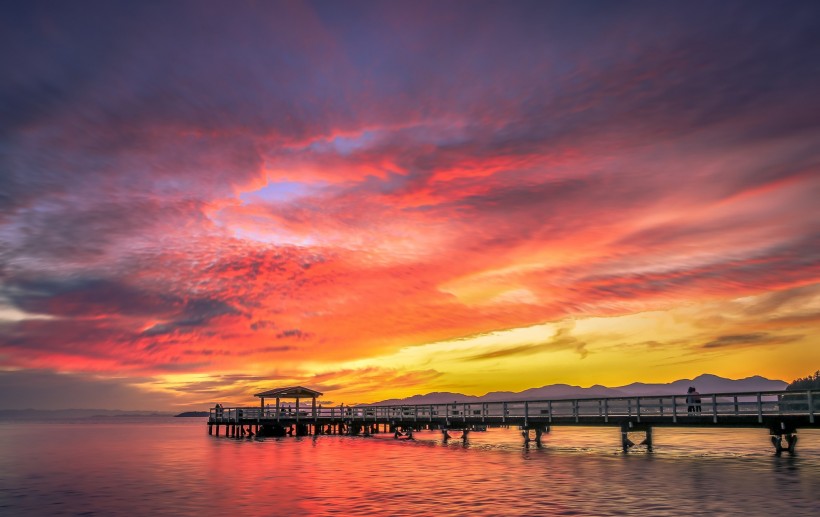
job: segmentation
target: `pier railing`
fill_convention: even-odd
[[[772,417],[799,417],[812,426],[817,425],[817,414],[820,410],[820,390],[802,391],[774,391],[701,394],[699,403],[684,395],[670,395],[594,398],[569,398],[538,400],[521,400],[482,402],[459,402],[431,404],[368,405],[329,407],[249,407],[211,408],[209,422],[219,423],[265,421],[314,422],[356,421],[361,422],[433,422],[450,424],[465,423],[483,423],[495,425],[527,425],[531,423],[600,424],[626,418],[662,424],[690,423],[713,424],[727,423],[762,424]]]

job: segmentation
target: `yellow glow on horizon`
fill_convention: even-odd
[[[214,370],[195,373],[168,373],[136,385],[144,390],[172,395],[175,399],[222,400],[251,404],[253,390],[300,384],[326,391],[326,398],[336,403],[366,403],[439,391],[449,391],[479,396],[494,391],[517,391],[560,383],[587,387],[598,384],[615,387],[637,382],[662,383],[709,373],[735,379],[758,375],[786,381],[811,373],[820,363],[820,348],[816,341],[820,325],[820,286],[806,286],[784,295],[776,293],[674,306],[666,309],[605,317],[572,318],[399,348],[395,353],[330,363],[308,354],[285,362],[279,360],[274,364],[251,356],[241,367],[241,372]]]
[[[789,381],[820,363],[820,349],[814,341],[818,328],[818,322],[807,322],[805,333],[792,335],[793,327],[786,326],[784,331],[770,323],[751,321],[747,314],[756,307],[770,302],[771,294],[730,300],[691,304],[660,311],[643,312],[621,316],[580,318],[494,332],[458,339],[406,347],[393,354],[344,363],[343,369],[358,370],[370,368],[408,371],[433,369],[440,374],[430,385],[407,388],[386,388],[370,395],[375,399],[404,396],[435,391],[454,391],[472,395],[482,395],[491,391],[517,391],[552,384],[563,383],[588,387],[595,384],[615,386],[639,382],[669,382],[708,373],[734,378],[762,375]],[[799,316],[820,307],[820,289],[792,304],[784,304],[773,312],[780,317]]]

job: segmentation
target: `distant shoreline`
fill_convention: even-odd
[[[175,415],[175,417],[208,417],[210,412],[206,411],[191,411],[189,412],[185,412]]]
[[[24,410],[0,410],[0,421],[13,420],[24,420],[28,421],[45,420],[83,419],[104,418],[116,419],[138,417],[171,417],[175,415],[169,412],[149,411],[133,411],[89,409],[47,410],[38,410],[26,409]]]

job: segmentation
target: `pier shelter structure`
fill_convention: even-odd
[[[255,397],[260,398],[260,407],[263,412],[270,413],[270,407],[265,405],[265,400],[276,399],[273,415],[278,417],[282,409],[281,404],[282,400],[295,400],[295,408],[292,412],[289,406],[286,408],[288,412],[294,413],[295,419],[299,419],[300,413],[302,413],[300,406],[300,400],[311,399],[311,409],[310,416],[314,418],[317,416],[317,408],[316,404],[317,398],[324,395],[320,392],[299,386],[293,387],[278,388],[255,394]]]
[[[237,437],[260,435],[279,436],[309,434],[318,421],[319,415],[316,401],[323,393],[300,386],[291,386],[268,390],[254,395],[260,399],[260,408],[244,407],[223,407],[219,404],[211,409],[208,424],[210,435],[215,431],[218,437],[220,433],[220,426],[224,424],[226,436]],[[309,399],[311,401],[310,410],[306,410],[300,403]],[[275,400],[275,405],[266,404],[266,400]],[[283,403],[288,400],[296,401],[293,405]]]
[[[768,429],[776,452],[795,452],[798,428],[820,428],[820,390],[747,392],[702,394],[696,406],[687,399],[687,394],[661,394],[651,396],[492,401],[391,405],[366,405],[323,407],[317,403],[320,392],[298,386],[275,389],[256,394],[261,403],[259,407],[212,407],[208,421],[209,434],[220,435],[220,426],[224,426],[226,437],[340,434],[363,435],[389,431],[397,438],[412,438],[414,431],[440,429],[444,441],[451,438],[450,431],[458,431],[465,442],[471,431],[485,430],[489,427],[519,427],[526,443],[533,441],[541,447],[541,438],[554,426],[610,426],[620,430],[622,447],[625,452],[635,445],[629,438],[630,433],[644,433],[642,444],[652,449],[652,431],[654,427],[701,427],[726,429],[752,427]],[[282,400],[296,400],[295,407],[281,405]],[[274,407],[264,401],[273,399],[277,401]],[[299,403],[311,399],[309,408]]]

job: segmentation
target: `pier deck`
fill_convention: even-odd
[[[759,427],[769,429],[777,452],[787,449],[793,453],[797,428],[820,428],[817,412],[820,405],[820,390],[723,393],[700,395],[700,404],[687,403],[687,395],[666,395],[633,397],[526,400],[400,405],[366,405],[330,407],[316,406],[314,397],[312,407],[306,408],[277,406],[263,406],[247,407],[212,408],[208,419],[209,433],[215,425],[218,436],[220,426],[225,426],[226,435],[241,436],[255,434],[355,434],[377,432],[380,428],[402,434],[424,429],[441,429],[448,438],[447,430],[461,430],[465,434],[472,430],[516,426],[524,431],[525,439],[529,440],[529,431],[535,431],[538,443],[543,432],[549,432],[550,426],[613,426],[621,429],[625,451],[632,445],[627,436],[628,432],[641,431],[647,433],[645,443],[651,444],[651,428],[656,427]],[[788,441],[788,447],[781,446],[782,437]]]

